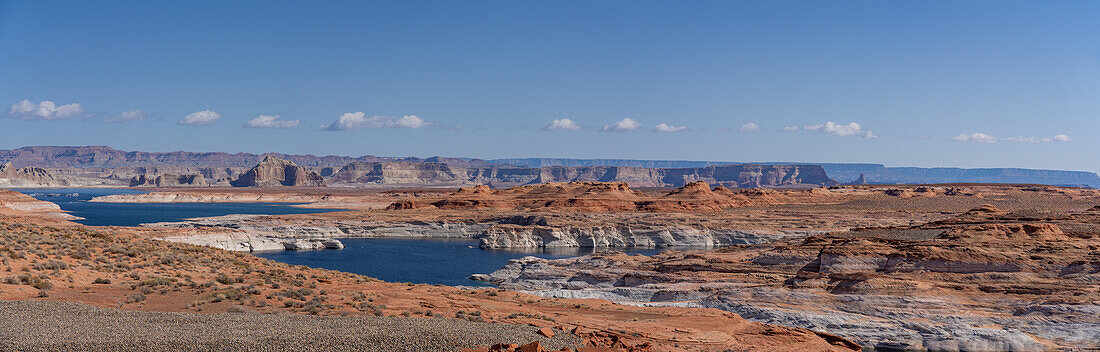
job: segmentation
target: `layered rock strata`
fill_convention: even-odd
[[[268,187],[289,186],[312,187],[322,187],[326,185],[325,181],[320,175],[305,168],[297,165],[293,162],[268,156],[257,165],[240,176],[237,180],[232,182],[232,185],[238,187]]]
[[[54,177],[50,172],[42,168],[36,167],[30,167],[16,168],[9,162],[0,165],[0,187],[51,187],[66,186],[70,183],[66,180]]]
[[[752,246],[733,246],[713,251],[666,252],[651,257],[605,254],[557,260],[530,257],[514,261],[494,273],[475,277],[504,287],[557,298],[600,298],[636,304],[708,307],[731,311],[751,320],[828,331],[871,348],[915,350],[1031,350],[1100,348],[1100,246],[1100,211],[1092,210],[1061,214],[1034,212],[1003,212],[992,206],[983,206],[950,219],[910,227],[869,229],[783,240]]]
[[[169,241],[200,245],[236,251],[296,250],[309,249],[342,249],[343,245],[339,242],[338,238],[472,238],[486,229],[489,225],[472,223],[428,222],[414,222],[402,223],[370,221],[339,221],[315,225],[282,221],[274,218],[260,215],[231,215],[227,216],[193,219],[186,221],[143,224],[143,227],[189,229],[220,229],[224,231],[195,235],[165,237]]]
[[[697,168],[658,169],[654,168],[590,166],[586,167],[561,167],[525,168],[509,166],[493,166],[471,167],[429,162],[354,162],[345,166],[332,177],[333,182],[349,184],[410,185],[490,185],[494,187],[508,187],[529,184],[582,181],[591,182],[623,182],[635,187],[679,187],[694,181],[703,181],[713,184],[740,188],[763,187],[819,186],[835,184],[818,165],[775,165],[735,164]]]

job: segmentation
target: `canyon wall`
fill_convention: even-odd
[[[332,177],[333,183],[355,184],[408,185],[463,185],[482,184],[494,187],[508,187],[527,184],[582,181],[599,182],[624,182],[634,187],[679,187],[694,181],[705,181],[711,184],[740,188],[797,186],[802,185],[815,186],[835,184],[818,165],[772,165],[738,164],[697,168],[680,168],[666,169],[631,167],[609,167],[599,166],[573,167],[555,166],[539,168],[528,168],[507,166],[467,167],[431,162],[354,162],[344,167]]]

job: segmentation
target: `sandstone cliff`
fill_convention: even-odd
[[[737,164],[696,168],[663,169],[632,167],[605,167],[601,166],[571,167],[554,166],[535,169],[509,166],[467,167],[431,162],[355,162],[347,165],[332,176],[334,182],[350,184],[415,185],[445,186],[482,184],[497,187],[507,187],[529,184],[582,181],[593,182],[624,182],[634,187],[679,187],[694,181],[701,181],[724,186],[741,188],[764,187],[789,187],[831,185],[837,183],[828,177],[819,165],[771,165]]]
[[[10,162],[0,165],[0,186],[13,187],[44,187],[67,186],[68,182],[66,180],[54,177],[50,172],[42,168],[36,167],[31,167],[15,168]]]
[[[141,175],[131,178],[129,185],[131,187],[177,187],[200,186],[208,186],[206,179],[202,174],[193,174],[183,175],[166,174],[158,176]]]
[[[266,187],[289,186],[320,187],[326,186],[324,179],[319,175],[290,161],[268,156],[263,159],[260,163],[240,176],[240,178],[232,182],[232,185],[238,187]]]

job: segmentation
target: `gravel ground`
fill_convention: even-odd
[[[285,314],[230,313],[210,314],[146,312],[101,308],[71,302],[48,301],[0,301],[0,351],[323,351],[451,351],[464,347],[502,343],[525,343],[539,339],[551,351],[576,344],[580,340],[571,334],[559,334],[549,339],[536,334],[536,328],[524,325],[478,323],[455,319],[386,317],[325,317]]]

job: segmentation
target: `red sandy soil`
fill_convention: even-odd
[[[223,312],[227,309],[326,315],[378,315],[439,316],[544,326],[580,327],[579,333],[592,338],[594,343],[616,341],[622,346],[654,351],[723,350],[847,351],[859,348],[842,339],[806,330],[749,322],[732,313],[712,309],[632,307],[601,300],[550,299],[496,289],[466,289],[443,286],[386,283],[360,275],[279,263],[246,254],[155,240],[164,230],[117,227],[99,228],[77,225],[41,212],[28,212],[2,208],[0,217],[0,299],[17,300],[33,299],[75,301],[103,307],[152,311]],[[0,201],[34,201],[21,194],[0,189]]]

